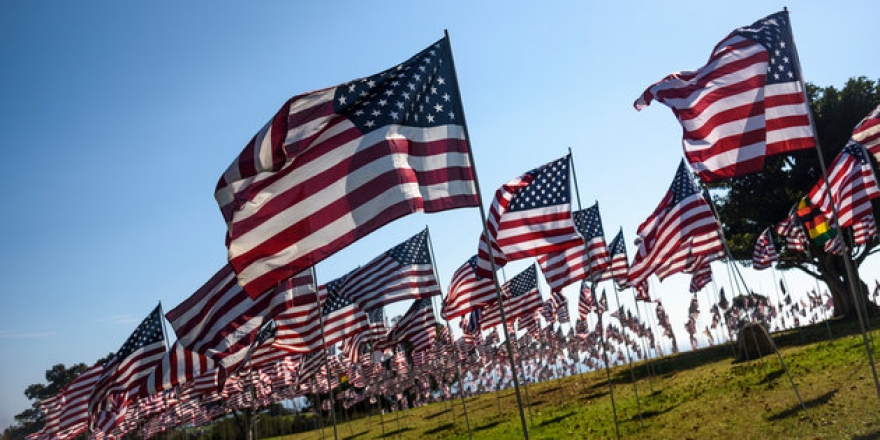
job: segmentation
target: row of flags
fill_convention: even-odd
[[[432,298],[440,295],[427,229],[345,275],[318,286],[314,277],[314,265],[395,219],[412,213],[480,206],[449,39],[443,38],[403,63],[375,75],[290,98],[246,146],[219,179],[214,193],[227,227],[228,263],[193,295],[165,315],[178,337],[174,347],[167,351],[160,306],[150,314],[100,372],[87,399],[76,393],[77,424],[89,419],[92,430],[115,425],[129,403],[210,373],[215,384],[256,361],[279,361],[290,355],[317,356],[337,344],[384,349],[408,342],[417,353],[428,350],[437,337]],[[502,185],[495,194],[474,256],[456,271],[440,312],[446,320],[461,316],[466,336],[478,342],[482,331],[499,324],[540,330],[539,313],[566,315],[568,310],[560,289],[581,280],[580,314],[608,309],[604,299],[589,298],[598,282],[612,280],[619,288],[634,287],[640,299],[648,299],[647,280],[653,274],[661,280],[677,272],[692,274],[692,291],[697,291],[711,279],[710,262],[726,257],[720,224],[687,164],[704,183],[760,171],[765,157],[816,146],[787,12],[779,12],[733,32],[716,46],[707,64],[697,71],[673,73],[647,89],[634,105],[638,110],[656,100],[669,106],[684,128],[684,155],[665,197],[637,230],[636,253],[628,266],[622,229],[607,247],[597,205],[572,213],[570,184],[571,154],[534,169]],[[863,222],[878,191],[867,153],[879,157],[877,109],[853,132],[853,139],[830,168],[828,185],[821,180],[795,211],[811,240],[828,232],[815,211],[847,228]],[[384,305],[413,299],[412,306],[393,329],[382,329],[376,314]],[[537,262],[496,289],[496,270],[509,262],[534,257]],[[538,265],[552,289],[549,303],[543,300],[537,286]],[[67,388],[56,405],[68,409]],[[658,308],[658,318],[669,335],[671,329]],[[184,377],[167,375],[174,364]],[[798,228],[794,221],[787,223],[786,234]],[[50,428],[59,433],[64,421]]]

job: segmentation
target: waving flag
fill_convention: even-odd
[[[787,12],[780,12],[762,19],[749,26],[737,29],[716,45],[706,65],[698,70],[673,73],[648,88],[634,105],[639,110],[647,106],[655,99],[669,106],[683,127],[683,145],[686,158],[702,180],[706,182],[748,174],[762,170],[765,156],[814,147],[815,143],[799,70]]]
[[[192,352],[176,341],[163,357],[151,374],[144,379],[145,394],[147,396],[191,382],[197,377],[216,368],[213,360],[203,355]]]
[[[161,306],[157,306],[138,326],[116,353],[104,366],[104,371],[96,383],[89,401],[89,410],[94,413],[107,402],[116,402],[118,407],[125,406],[129,400],[133,398],[143,391],[139,387],[143,379],[148,376],[161,360],[166,350],[162,319]]]
[[[857,125],[853,131],[851,139],[860,144],[880,162],[880,105],[879,105]]]
[[[227,225],[228,258],[241,284],[251,297],[256,297],[287,278],[305,270],[385,224],[414,212],[435,212],[453,208],[478,206],[472,167],[469,160],[461,104],[448,40],[444,38],[401,64],[378,74],[291,98],[252,139],[219,180],[214,194]]]
[[[483,305],[497,300],[496,290],[493,278],[480,278],[476,273],[477,255],[474,255],[455,271],[451,280],[448,294],[444,301],[440,316],[447,320],[462,316]]]
[[[537,267],[533,264],[512,278],[501,286],[503,294],[503,305],[507,322],[512,325],[520,316],[537,311],[541,307],[542,303],[537,284]],[[482,312],[481,323],[481,329],[487,330],[501,323],[500,308],[497,301],[485,306]]]
[[[638,250],[630,268],[630,283],[637,285],[648,278],[653,272],[662,280],[667,276],[680,271],[692,271],[694,262],[701,256],[705,256],[707,262],[722,257],[724,250],[719,224],[708,203],[696,189],[683,160],[679,166],[669,191],[649,218],[642,223],[638,229]]]
[[[98,381],[102,377],[104,370],[103,365],[99,363],[81,373],[62,390],[63,402],[59,417],[58,434],[59,438],[72,438],[88,429],[89,415],[89,399]]]
[[[355,302],[366,312],[391,303],[411,299],[427,298],[441,294],[440,286],[436,278],[432,259],[429,250],[428,228],[392,248],[367,264],[354,270],[347,275],[343,284],[340,288],[340,294]]]
[[[767,228],[761,233],[756,242],[753,254],[753,267],[757,270],[762,270],[770,267],[772,263],[778,260],[778,256],[770,234],[770,228]]]
[[[694,265],[695,268],[692,275],[689,291],[694,294],[698,292],[712,280],[711,264],[700,257],[700,261]]]
[[[853,233],[853,240],[856,245],[864,245],[874,240],[878,236],[878,232],[875,220],[872,214],[870,214],[865,216],[860,220],[854,223],[852,227]]]
[[[317,301],[314,292],[316,288],[312,269],[307,270],[277,285],[272,294],[263,295],[254,300],[241,288],[231,266],[226,265],[192,295],[168,313],[167,317],[178,338],[178,343],[192,352],[202,354],[227,367],[241,360],[246,354],[262,326],[278,314],[291,307],[295,298],[308,309],[317,309]]]
[[[610,271],[611,277],[620,289],[624,289],[630,286],[628,278],[629,276],[629,265],[627,257],[626,248],[622,228],[614,238],[608,248],[610,255]]]
[[[793,251],[802,252],[806,249],[807,240],[805,232],[797,216],[797,210],[798,204],[795,204],[790,211],[788,216],[777,224],[775,231],[780,236],[785,237],[786,241],[786,250]]]
[[[572,216],[570,204],[569,155],[544,165],[510,181],[497,190],[487,220],[488,243],[485,235],[481,233],[476,272],[481,278],[492,278],[491,264],[489,260],[489,248],[491,244],[496,268],[503,267],[507,262],[563,250],[577,246],[583,246],[583,238],[578,234]]]
[[[434,314],[431,298],[423,298],[414,301],[408,310],[391,330],[386,338],[386,343],[380,344],[378,348],[387,347],[391,347],[403,341],[408,341],[412,343],[413,347],[413,351],[419,351],[431,349],[436,333],[436,327],[437,323]]]
[[[864,149],[861,145],[851,140],[838,155],[828,169],[829,185],[826,186],[824,177],[821,177],[808,194],[811,204],[821,210],[827,219],[835,218],[832,203],[836,206],[839,226],[843,228],[850,227],[856,221],[872,213],[872,207],[871,200],[880,196],[880,192],[873,171],[872,166]]]
[[[595,203],[592,207],[572,213],[577,232],[584,238],[585,246],[574,246],[561,251],[538,256],[538,262],[552,291],[560,290],[565,286],[581,280],[588,276],[594,282],[611,279],[609,255],[604,237],[598,203]]]
[[[579,296],[578,315],[578,319],[585,322],[588,314],[598,310],[598,306],[593,291],[588,282],[585,280],[582,282]]]
[[[838,231],[829,223],[827,218],[819,208],[813,205],[807,197],[802,197],[797,208],[797,215],[803,225],[811,241],[818,246],[824,246],[838,237]]]

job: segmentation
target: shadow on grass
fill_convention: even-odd
[[[880,439],[880,430],[861,435],[856,435],[852,437],[852,440],[876,440]]]
[[[426,431],[425,430],[425,434],[431,434],[429,435],[437,434],[444,431],[448,430],[454,427],[454,423],[445,423],[447,424],[440,425],[430,430]]]
[[[556,423],[576,413],[572,412],[568,412],[568,413],[549,419],[543,421],[536,426],[540,427]]]
[[[825,404],[833,398],[839,390],[837,388],[822,395],[810,400],[804,402],[804,405],[808,408],[810,408]],[[776,421],[791,417],[800,413],[804,410],[803,409],[800,404],[798,404],[790,408],[772,416],[767,419],[769,421]]]
[[[500,421],[497,421],[481,426],[472,429],[472,431],[480,431],[490,429],[500,424],[502,422]]]
[[[650,411],[643,411],[641,414],[641,418],[646,419],[670,412],[679,406],[680,406],[680,402],[679,404],[672,405],[664,409],[657,411],[652,410]],[[631,417],[630,417],[629,421],[634,421],[640,417],[638,413]]]
[[[555,392],[561,389],[561,387],[557,386],[558,387],[554,387],[546,388],[535,394],[540,395],[546,394],[548,393]]]
[[[767,374],[762,380],[759,384],[765,385],[771,383],[775,381],[785,374],[783,370],[777,370]]]
[[[407,431],[411,431],[412,429],[413,428],[405,427],[398,430],[386,432],[384,437],[389,437],[396,436],[403,433]]]
[[[578,401],[580,402],[601,398],[610,394],[609,393],[608,391],[602,391],[604,392],[600,392],[589,394],[585,396],[578,397]]]
[[[363,431],[349,436],[343,437],[341,437],[345,440],[352,439],[365,435],[369,433],[369,430],[365,431]]]
[[[436,413],[422,417],[426,420],[429,420],[439,416],[445,414],[449,412],[449,409],[445,409]]]

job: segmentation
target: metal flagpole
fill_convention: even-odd
[[[603,351],[603,355],[610,393],[617,438],[620,439],[620,432],[613,390],[613,386],[610,372],[610,368],[607,355],[607,346],[605,341],[604,330],[602,326],[602,312],[597,312],[600,331],[600,335]],[[569,153],[570,163],[574,185],[578,210],[582,209],[581,201],[577,177],[573,161],[573,156],[571,148],[569,147]],[[591,289],[595,299],[595,293],[596,283],[592,283]],[[588,246],[584,238],[584,247]]]
[[[335,403],[333,397],[333,392],[330,378],[331,370],[326,342],[323,314],[323,306],[320,291],[317,292],[317,297],[319,312],[319,320],[321,331],[322,350],[324,358],[328,388],[328,396],[331,408],[331,418],[333,425],[334,439],[338,440],[338,432],[337,423],[335,415]]]
[[[651,355],[650,354],[650,348],[645,344],[644,337],[640,335],[640,341],[643,349],[645,353],[646,361],[645,365],[648,375],[648,381],[650,390],[652,395],[654,393],[653,384],[653,375],[650,366]],[[632,294],[634,299],[634,306],[640,325],[645,325],[647,320],[643,321],[640,310],[638,306],[638,300],[634,291],[634,289],[630,288]],[[614,283],[614,280],[611,281]]]
[[[487,242],[490,243],[486,217],[482,200],[478,177],[477,176],[467,125],[464,113],[463,111],[461,117],[466,142],[468,147],[468,157],[474,173],[474,181],[476,193],[478,200],[478,205],[482,223],[483,235]],[[491,267],[500,314],[502,322],[506,323],[506,315],[503,307],[501,293],[501,287],[498,282],[494,258],[494,253],[491,245],[488,246],[489,260]],[[519,384],[515,373],[513,375],[513,381],[518,405],[521,424],[524,438],[529,439],[527,422],[523,408]],[[452,71],[457,77],[451,45],[448,30],[444,31],[450,53],[450,59]],[[504,329],[507,349],[509,353],[512,353],[512,347],[507,329],[505,324]],[[516,371],[515,364],[512,356],[510,356],[510,365],[514,372]],[[456,92],[460,98],[461,95],[457,80],[456,83]]]
[[[626,348],[627,361],[629,368],[634,389],[634,393],[637,403],[637,411],[638,411],[640,427],[644,428],[639,395],[638,390],[637,383],[632,363],[632,359],[629,347],[629,345],[624,342],[625,350]],[[615,296],[618,308],[618,312],[622,314],[623,310],[620,301],[616,284],[613,281],[611,282]],[[624,330],[623,326],[621,326],[622,333]]]
[[[864,344],[871,369],[878,398],[880,398],[880,381],[873,358],[872,350],[866,331],[866,318],[863,314],[862,304],[856,292],[862,292],[857,283],[858,275],[853,266],[850,251],[850,246],[842,236],[842,230],[839,224],[839,217],[836,203],[832,195],[823,153],[818,137],[814,119],[812,115],[809,98],[806,92],[806,88],[802,88],[808,111],[809,118],[815,142],[817,154],[826,188],[828,192],[832,208],[834,225],[837,227],[838,233],[844,246],[843,259],[848,282],[859,322]],[[802,82],[804,78],[794,40],[790,18],[786,22],[789,34],[792,38],[794,62],[800,78]],[[788,16],[787,6],[784,10]]]
[[[463,377],[461,373],[461,368],[460,363],[455,362],[461,390],[459,394],[465,418],[466,424],[468,430],[469,438],[473,438],[469,421],[469,417],[463,391]],[[431,260],[432,270],[442,293],[443,290],[439,282],[439,278],[436,267],[436,261],[431,238],[430,232],[426,224],[428,251],[429,249]],[[452,337],[452,331],[448,320],[444,319],[450,337]],[[457,348],[454,343],[454,337],[453,339],[453,352],[455,356],[458,360]],[[432,306],[434,302],[432,296]],[[454,408],[452,411],[454,416]]]

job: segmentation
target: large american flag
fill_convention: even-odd
[[[612,240],[608,248],[610,255],[610,270],[611,276],[618,288],[623,289],[630,287],[628,278],[629,276],[629,266],[625,243],[622,228]]]
[[[829,185],[826,186],[824,177],[820,177],[809,193],[810,203],[821,210],[828,219],[834,218],[832,203],[836,206],[838,216],[838,222],[841,227],[848,227],[865,216],[872,213],[872,199],[880,197],[880,193],[868,155],[862,145],[854,141],[850,140],[828,168]]]
[[[281,281],[302,271],[389,222],[414,212],[435,212],[454,208],[479,206],[468,152],[462,110],[449,42],[444,38],[401,64],[378,74],[291,98],[241,152],[218,181],[215,196],[227,225],[228,258],[245,290],[254,298]]]
[[[770,233],[770,228],[766,228],[759,236],[756,242],[753,253],[752,264],[753,268],[757,270],[762,270],[771,267],[772,263],[778,260],[778,255]]]
[[[435,317],[431,298],[424,298],[415,300],[408,310],[390,331],[386,338],[385,343],[380,344],[378,348],[390,347],[403,341],[409,341],[413,347],[413,351],[418,351],[427,350],[431,348],[436,335],[436,328],[437,322]]]
[[[762,171],[765,156],[814,147],[815,143],[799,70],[787,12],[780,12],[762,19],[749,26],[737,29],[716,45],[706,65],[697,70],[673,73],[649,87],[635,103],[636,109],[642,109],[656,99],[670,107],[683,127],[683,145],[686,158],[702,180],[707,182]]]
[[[354,270],[347,275],[340,289],[340,294],[355,302],[364,310],[369,311],[399,301],[411,299],[428,298],[442,293],[435,275],[433,263],[429,249],[428,228],[392,248],[367,264]]]
[[[304,314],[299,307],[293,307],[278,315],[275,320],[276,328],[274,347],[294,353],[308,353],[322,348],[321,325],[321,319],[323,319],[323,327],[324,339],[328,347],[333,345],[355,334],[369,329],[369,321],[366,314],[359,305],[341,294],[341,287],[345,284],[347,276],[343,276],[325,284],[319,288],[319,295],[323,305],[321,310],[308,310]]]
[[[609,255],[604,236],[599,209],[597,201],[592,207],[574,212],[573,217],[577,231],[583,237],[585,245],[571,247],[562,251],[541,255],[537,257],[539,264],[552,291],[557,291],[568,285],[587,277],[596,282],[611,279]]]
[[[871,112],[854,128],[851,139],[860,144],[880,162],[880,105],[879,105]]]
[[[474,255],[455,271],[451,280],[448,293],[441,310],[441,316],[448,321],[456,317],[462,316],[483,305],[497,300],[496,290],[493,277],[485,278],[477,276],[476,269],[477,255]]]
[[[503,306],[507,323],[512,325],[520,316],[537,311],[542,305],[540,294],[537,283],[537,267],[533,264],[512,278],[501,286]],[[485,306],[482,311],[481,328],[487,330],[502,323],[499,305],[496,301]]]
[[[508,262],[529,257],[536,257],[547,253],[563,251],[571,247],[584,246],[583,238],[578,234],[572,216],[570,202],[570,183],[569,174],[570,154],[562,158],[530,171],[510,181],[497,190],[487,220],[488,243],[486,234],[481,234],[476,271],[478,276],[485,278],[493,278],[492,268],[489,258],[489,247],[491,244],[496,269],[502,267]]]
[[[193,352],[202,354],[225,366],[240,362],[247,353],[263,325],[281,312],[291,307],[295,298],[308,307],[315,310],[318,306],[314,296],[315,286],[313,270],[309,269],[278,284],[271,294],[252,299],[240,286],[231,266],[226,265],[192,295],[172,310],[166,315],[181,345]]]
[[[158,305],[138,326],[116,353],[104,366],[103,373],[96,383],[89,401],[89,411],[95,413],[107,402],[126,402],[138,394],[141,381],[150,374],[162,359],[166,351],[165,338],[163,329],[161,305]]]
[[[630,283],[636,285],[647,279],[653,272],[661,281],[667,276],[677,272],[693,270],[693,265],[700,256],[706,256],[707,262],[724,256],[724,247],[720,231],[720,226],[709,204],[697,190],[684,162],[681,162],[669,190],[654,212],[638,228],[638,248],[630,269]]]

